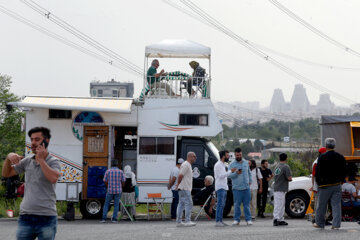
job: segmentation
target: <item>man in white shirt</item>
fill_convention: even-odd
[[[252,181],[250,185],[251,196],[250,207],[252,217],[253,221],[255,219],[257,203],[257,194],[259,193],[261,194],[263,189],[262,186],[262,179],[263,177],[259,168],[256,167],[256,162],[254,159],[250,159],[252,160],[249,160],[249,165],[251,172]]]
[[[176,189],[177,181],[179,173],[179,171],[181,164],[185,161],[181,158],[179,158],[177,162],[175,167],[172,170],[170,174],[168,186],[169,191],[171,189],[173,197],[171,207],[171,219],[174,220],[176,219],[176,212],[179,200],[179,197],[178,192]]]
[[[225,150],[219,152],[220,157],[220,161],[217,162],[214,167],[215,185],[215,189],[217,196],[216,220],[216,222],[215,227],[223,227],[227,225],[223,222],[223,211],[225,206],[227,193],[228,189],[228,179],[227,179],[231,172],[235,172],[237,170],[236,168],[226,171],[226,167],[225,162],[229,162],[229,151]]]
[[[357,180],[354,176],[349,176],[348,179],[348,181],[342,184],[342,190],[343,194],[345,192],[349,193],[353,206],[358,207],[360,206],[360,202],[357,201],[358,198],[360,198],[358,195],[356,188],[354,185]],[[350,199],[344,199],[343,197],[343,206],[349,206],[350,204]]]
[[[178,228],[183,226],[187,227],[191,227],[197,225],[193,222],[191,222],[191,212],[193,205],[192,197],[191,196],[193,176],[192,169],[191,165],[196,162],[196,154],[193,152],[188,152],[187,156],[187,160],[181,165],[178,178],[178,182],[176,186],[179,196],[179,201],[177,209],[177,217],[176,219]],[[183,223],[181,219],[182,213],[185,208],[185,223]]]

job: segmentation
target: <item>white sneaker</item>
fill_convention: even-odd
[[[247,221],[247,225],[253,225],[253,223],[250,219],[250,221]]]
[[[183,222],[179,222],[181,223],[177,223],[176,226],[177,227],[184,227],[185,225],[185,223]]]
[[[223,227],[228,226],[222,222],[216,222],[215,227]]]
[[[196,225],[197,224],[191,221],[188,222],[185,222],[184,226],[185,224],[185,227],[192,227]]]
[[[105,220],[101,220],[100,223],[105,223],[107,221]]]
[[[240,224],[240,222],[235,220],[232,224],[232,226],[236,226]]]

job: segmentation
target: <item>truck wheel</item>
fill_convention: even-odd
[[[298,193],[294,192],[296,193],[289,193],[286,197],[285,210],[288,216],[292,217],[293,218],[303,218],[305,215],[309,202],[309,197],[302,193]]]
[[[100,219],[102,216],[103,208],[103,204],[101,201],[97,200],[82,200],[80,203],[80,211],[84,219]]]
[[[223,217],[225,218],[230,213],[233,203],[233,197],[231,193],[230,197],[228,194],[227,196],[225,206],[223,212]],[[204,208],[205,211],[207,215],[211,217],[211,218],[215,218],[216,216],[216,211],[217,201],[214,206],[211,215],[208,208]]]

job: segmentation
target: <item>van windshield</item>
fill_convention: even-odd
[[[219,152],[215,145],[210,141],[209,141],[206,143],[208,147],[212,152],[214,156],[215,156],[218,161],[220,160],[219,153]]]

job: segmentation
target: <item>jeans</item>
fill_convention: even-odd
[[[263,187],[263,189],[262,193],[257,195],[257,204],[258,212],[259,214],[263,214],[265,211],[267,200],[267,195],[268,191],[267,186],[265,187]]]
[[[237,190],[233,189],[234,203],[234,220],[240,222],[241,211],[240,207],[241,203],[243,204],[244,212],[246,221],[251,221],[250,204],[250,200],[251,196],[250,189],[241,190]]]
[[[333,219],[332,223],[333,227],[335,227],[339,228],[341,224],[341,197],[342,199],[341,184],[334,186],[323,187],[319,187],[318,194],[318,202],[316,210],[315,219],[318,226],[323,228],[325,225],[325,215],[326,213],[328,200],[330,199],[332,210]]]
[[[57,216],[51,216],[29,215],[20,215],[18,222],[18,227],[16,235],[17,240],[24,240],[35,239],[36,237],[40,240],[51,240],[55,239],[56,232],[57,228]]]
[[[179,201],[179,195],[177,190],[172,190],[173,200],[172,198],[171,211],[171,217],[172,219],[176,219],[176,214],[177,208]]]
[[[102,220],[106,220],[108,211],[109,211],[110,203],[113,198],[114,200],[114,208],[112,220],[117,220],[117,216],[119,209],[119,202],[121,195],[121,193],[117,194],[111,194],[107,193],[106,196],[105,202],[103,210]]]
[[[220,189],[216,191],[217,195],[217,199],[216,216],[216,222],[222,222],[223,218],[223,212],[225,205],[226,201],[227,191],[224,189]]]
[[[185,222],[190,222],[191,220],[191,212],[193,205],[193,203],[190,191],[183,190],[179,190],[178,192],[179,196],[179,201],[177,209],[177,217],[176,219],[177,223],[181,223],[182,215],[183,210],[185,209]]]

